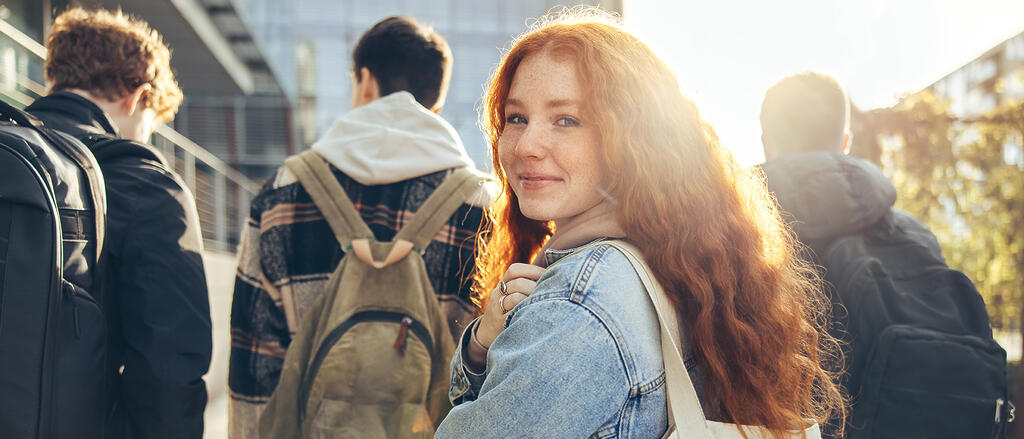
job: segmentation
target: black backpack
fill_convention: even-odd
[[[67,134],[47,128],[38,119],[0,101],[0,438],[102,438],[108,404],[107,323],[101,307],[99,257],[103,244],[105,209],[104,185],[97,162],[83,142]]]
[[[845,348],[850,355],[843,381],[853,401],[844,436],[849,439],[916,438],[983,439],[1005,437],[1008,422],[1012,421],[1013,407],[1007,399],[1006,353],[993,339],[988,316],[983,300],[971,281],[962,273],[947,267],[930,231],[908,214],[893,210],[880,221],[860,233],[809,243],[818,264],[824,267],[827,291],[832,297],[835,335],[849,344]]]

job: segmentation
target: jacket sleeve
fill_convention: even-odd
[[[122,249],[119,259],[112,264],[113,276],[109,278],[118,294],[118,319],[124,346],[123,369],[120,378],[119,404],[125,415],[125,437],[156,438],[201,438],[203,431],[203,416],[208,394],[202,377],[209,368],[212,350],[209,300],[202,254],[203,248],[195,200],[178,178],[155,166],[144,164],[140,166],[111,166],[103,169],[108,189],[110,226],[123,231]]]
[[[474,437],[546,437],[557,431],[562,437],[588,437],[612,420],[628,398],[630,389],[624,366],[616,344],[610,332],[598,318],[583,306],[564,299],[544,299],[524,303],[514,311],[507,326],[490,347],[485,375],[479,376],[468,374],[461,362],[461,345],[453,361],[451,396],[453,401],[458,403],[439,427],[435,436],[439,438]]]
[[[229,399],[228,437],[234,439],[244,439],[256,437],[259,417],[277,384],[290,336],[286,320],[280,302],[270,295],[271,286],[262,265],[261,236],[261,211],[257,206],[269,187],[265,187],[261,194],[254,198],[249,218],[242,234],[238,252],[239,259],[235,279],[231,315],[231,347],[228,377]]]
[[[475,400],[486,376],[486,369],[481,373],[477,373],[470,367],[469,352],[473,332],[479,323],[479,317],[470,323],[457,341],[457,347],[450,363],[450,378],[449,399],[454,407],[466,402]]]

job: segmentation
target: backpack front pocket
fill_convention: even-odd
[[[952,334],[904,325],[893,325],[882,331],[867,362],[862,387],[863,393],[854,403],[852,426],[847,432],[848,438],[912,438],[916,437],[936,439],[991,438],[999,426],[998,401],[1006,395],[1005,351],[992,341],[971,335]]]
[[[381,417],[381,407],[374,404],[360,404],[350,401],[327,399],[322,399],[315,415],[309,435],[310,439],[365,438],[431,438],[434,432],[433,425],[424,406],[420,404],[404,403],[397,406],[390,416]]]
[[[330,433],[328,437],[378,437],[374,432],[383,432],[382,437],[409,437],[421,434],[432,435],[433,426],[424,408],[431,375],[433,342],[425,326],[402,313],[383,311],[366,311],[354,315],[328,333],[317,349],[307,374],[308,379],[300,390],[300,407],[313,416],[310,422],[310,436]]]
[[[54,379],[55,409],[61,422],[54,424],[54,433],[58,437],[99,437],[108,401],[96,400],[96,395],[104,395],[108,373],[106,369],[106,357],[107,322],[101,307],[90,293],[65,280],[63,284],[58,324],[57,345]],[[83,432],[98,432],[95,436]]]

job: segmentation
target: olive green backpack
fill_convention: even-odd
[[[324,215],[345,254],[289,345],[279,383],[260,418],[259,429],[262,439],[309,438],[380,438],[433,437],[434,428],[451,408],[447,398],[448,365],[454,351],[454,341],[426,273],[422,252],[454,211],[478,189],[485,179],[467,168],[457,169],[437,188],[391,242],[377,242],[326,163],[318,154],[309,150],[284,162]]]

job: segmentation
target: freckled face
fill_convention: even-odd
[[[521,62],[513,78],[505,108],[505,126],[498,142],[498,151],[501,167],[518,199],[521,212],[529,219],[559,222],[570,219],[599,204],[603,199],[600,190],[606,178],[599,158],[600,136],[596,126],[583,113],[583,88],[572,60],[553,56],[545,51],[529,55]]]

